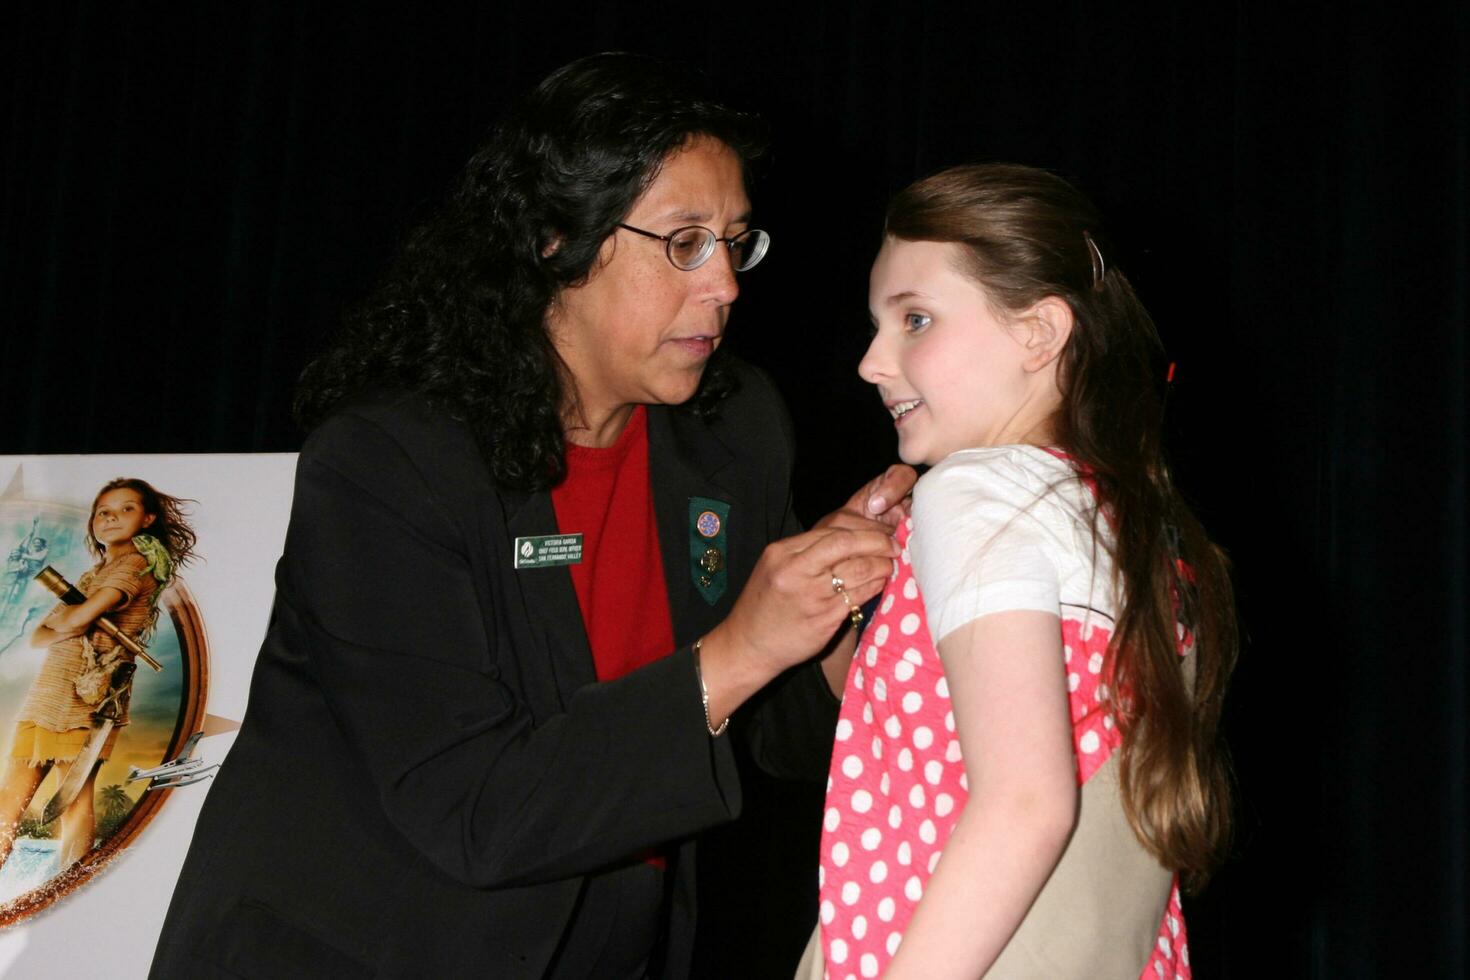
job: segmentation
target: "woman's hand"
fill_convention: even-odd
[[[825,647],[850,613],[850,606],[834,588],[833,575],[841,577],[848,600],[856,607],[879,593],[891,573],[898,549],[887,529],[824,527],[775,542],[766,548],[728,617],[703,640],[702,671],[709,697],[710,719],[717,725],[744,700],[785,669],[810,658]]]

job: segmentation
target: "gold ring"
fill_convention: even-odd
[[[847,606],[849,621],[854,628],[860,627],[864,620],[864,616],[860,608],[854,605],[850,597],[846,592],[840,579],[834,575],[834,589]]]
[[[833,573],[831,577],[831,582],[834,593],[842,594],[844,589],[845,583],[842,578]]]

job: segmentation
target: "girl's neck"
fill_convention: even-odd
[[[103,563],[108,562],[138,551],[131,538],[123,541],[104,546]]]

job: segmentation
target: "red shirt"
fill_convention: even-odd
[[[614,445],[604,448],[566,445],[567,478],[551,492],[560,534],[583,534],[582,561],[570,570],[599,681],[608,681],[622,676],[669,653],[674,648],[670,614],[650,484],[646,409],[638,405]]]

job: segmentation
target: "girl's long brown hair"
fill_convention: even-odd
[[[967,274],[980,284],[998,313],[1020,313],[1047,296],[1061,297],[1071,308],[1075,324],[1059,361],[1058,381],[1063,401],[1054,421],[1057,442],[1095,482],[1099,507],[1093,521],[1107,520],[1121,608],[1104,668],[1122,741],[1119,770],[1124,808],[1138,839],[1167,867],[1180,871],[1188,887],[1202,887],[1229,845],[1231,781],[1219,725],[1224,692],[1237,657],[1238,635],[1227,561],[1175,488],[1162,450],[1164,355],[1154,324],[1118,266],[1094,206],[1070,184],[1055,175],[1030,167],[994,164],[957,167],[917,182],[899,194],[888,208],[885,233],[900,240],[958,243]],[[1182,661],[1175,642],[1181,622],[1194,634],[1194,652]],[[1183,661],[1193,661],[1193,685],[1189,683]]]

